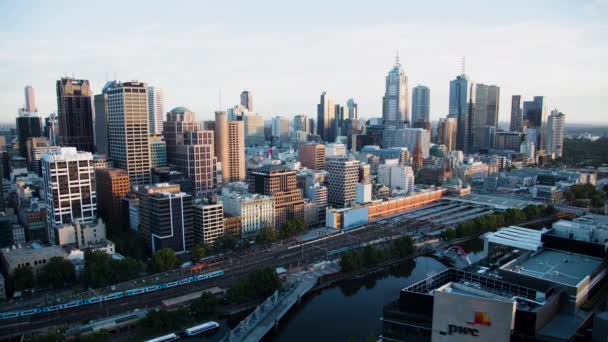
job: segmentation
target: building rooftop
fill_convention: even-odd
[[[191,110],[187,108],[182,106],[179,106],[174,108],[169,112],[174,113],[180,113],[191,112]]]
[[[514,260],[501,267],[501,269],[570,286],[575,286],[600,266],[602,259],[579,254],[550,249],[546,249],[538,253],[525,256]]]
[[[40,258],[50,258],[55,256],[66,255],[66,252],[59,246],[49,246],[43,247],[37,244],[33,244],[19,248],[11,249],[13,248],[4,248],[0,250],[0,252],[8,264],[13,265],[21,263],[30,259],[34,255]]]
[[[465,196],[459,197],[447,197],[446,199],[453,201],[465,202],[468,203],[482,205],[491,206],[497,209],[505,210],[511,208],[518,208],[522,209],[529,205],[536,205],[540,204],[540,202],[529,200],[503,196],[486,195],[474,194],[470,194]]]
[[[535,251],[541,248],[544,245],[541,241],[541,236],[547,230],[537,230],[513,226],[502,228],[495,232],[487,233],[484,235],[484,239],[491,243],[503,245],[526,250]]]

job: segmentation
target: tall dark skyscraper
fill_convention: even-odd
[[[253,100],[252,96],[252,92],[248,90],[245,90],[241,92],[240,98],[240,102],[242,106],[246,108],[249,112],[253,112],[253,103],[252,105]]]
[[[521,132],[523,128],[522,129],[523,124],[523,120],[522,113],[523,115],[522,105],[522,101],[521,95],[512,95],[511,108],[510,131],[515,132]]]
[[[108,90],[117,85],[117,81],[109,81],[104,86],[101,93],[94,96],[95,120],[95,139],[96,151],[98,154],[109,155],[108,138]]]
[[[16,129],[18,137],[19,155],[24,158],[27,158],[27,139],[34,137],[42,137],[42,132],[41,119],[36,113],[26,112],[24,110],[20,110],[18,115],[16,119]]]
[[[475,102],[475,88],[473,82],[464,73],[450,82],[449,115],[456,118],[457,120],[456,149],[468,153],[472,146],[473,141],[472,128],[473,123],[472,118],[473,103]]]
[[[545,149],[545,139],[544,132],[546,121],[546,107],[545,100],[544,96],[534,96],[533,101],[525,101],[523,105],[523,117],[524,125],[528,128],[532,128],[538,130],[537,139],[536,143],[537,149]]]
[[[319,134],[322,140],[326,142],[335,142],[336,136],[336,118],[335,107],[333,99],[329,98],[326,92],[322,92],[320,99],[320,103],[317,105],[317,134]]]
[[[62,146],[68,146],[75,147],[80,151],[94,152],[95,148],[94,141],[92,100],[90,86],[88,80],[78,80],[70,78],[62,78],[56,82],[59,129],[59,139],[58,143]]]

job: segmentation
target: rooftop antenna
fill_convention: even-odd
[[[464,75],[466,70],[466,58],[467,57],[463,56],[461,62],[461,74]]]
[[[116,82],[117,78],[117,74],[118,73],[114,72],[114,79]]]
[[[395,65],[400,66],[399,57],[399,51],[397,50],[396,49]]]

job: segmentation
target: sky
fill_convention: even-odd
[[[0,0],[0,122],[13,122],[18,108],[24,105],[24,86],[28,84],[35,88],[39,113],[44,116],[56,111],[55,81],[65,75],[90,80],[93,92],[98,94],[106,81],[115,78],[122,81],[139,80],[164,89],[166,111],[177,106],[185,106],[196,112],[200,120],[211,119],[215,110],[229,108],[239,103],[239,93],[246,88],[252,91],[254,111],[268,118],[277,115],[291,116],[302,113],[314,116],[321,92],[326,91],[339,103],[344,104],[353,97],[358,104],[360,118],[381,116],[386,73],[392,68],[397,51],[408,78],[410,90],[419,83],[431,87],[431,121],[446,116],[448,108],[449,81],[460,74],[462,57],[466,55],[466,72],[474,82],[501,86],[500,121],[509,121],[511,95],[520,94],[529,99],[536,95],[545,95],[550,109],[556,108],[565,113],[567,122],[608,124],[608,0],[412,1],[407,0],[385,1],[206,1],[58,1]]]

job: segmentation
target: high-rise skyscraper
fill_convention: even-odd
[[[556,109],[554,109],[548,117],[546,127],[545,137],[546,141],[545,144],[547,153],[554,154],[554,158],[561,158],[563,154],[563,143],[565,127],[565,115]]]
[[[244,181],[246,178],[245,170],[244,129],[243,121],[228,121],[227,116],[225,112],[215,112],[215,151],[217,159],[222,164],[222,175],[223,183]]]
[[[74,147],[63,147],[54,151],[50,150],[42,154],[41,161],[46,205],[48,237],[50,243],[56,243],[55,236],[55,229],[65,224],[69,224],[78,221],[82,223],[91,223],[97,216],[97,203],[96,186],[94,173],[93,156],[90,152],[79,151]]]
[[[546,120],[546,105],[544,96],[534,96],[533,101],[524,101],[523,106],[523,117],[524,125],[528,128],[536,129],[537,133],[537,137],[536,146],[537,151],[545,149],[544,131]]]
[[[80,151],[95,152],[93,122],[92,94],[88,80],[78,80],[71,78],[62,78],[56,82],[57,102],[59,126],[59,145],[76,147]]]
[[[203,193],[219,185],[217,179],[217,160],[214,145],[215,143],[214,132],[210,130],[204,130],[195,118],[195,113],[184,107],[176,107],[167,113],[167,119],[164,123],[163,135],[165,139],[167,152],[167,157],[168,163],[175,165],[178,169],[190,179],[195,193]]]
[[[253,102],[252,96],[252,92],[249,90],[245,90],[241,92],[240,99],[240,104],[244,107],[250,112],[253,112],[253,106],[252,102]]]
[[[437,125],[437,143],[445,145],[448,151],[453,151],[456,147],[456,118],[448,116],[447,118],[443,118],[439,119],[439,123]]]
[[[343,157],[341,158],[331,158],[327,160],[326,167],[328,174],[328,203],[333,206],[338,207],[344,207],[348,206],[355,201],[356,195],[356,185],[358,181],[359,173],[359,166],[360,162],[356,160],[351,160]]]
[[[113,87],[119,82],[116,81],[109,81],[103,86],[101,93],[94,96],[95,124],[95,137],[96,153],[104,155],[109,155],[108,138],[108,129],[109,125],[108,118],[108,90]]]
[[[335,142],[336,136],[336,124],[335,122],[336,118],[334,100],[329,97],[326,92],[322,92],[320,99],[320,103],[317,105],[317,132],[323,141],[328,142]]]
[[[149,130],[150,134],[155,134],[157,135],[162,134],[163,124],[163,117],[165,112],[164,105],[164,95],[162,89],[157,87],[149,86],[148,89],[148,101],[149,123]]]
[[[356,102],[355,102],[353,98],[351,98],[347,100],[347,108],[348,114],[347,119],[357,121],[358,119],[358,106]]]
[[[245,134],[245,144],[247,147],[258,146],[264,146],[266,141],[265,142],[264,129],[264,120],[262,116],[257,114],[244,114],[243,117],[244,126]]]
[[[486,149],[490,148],[489,141],[494,139],[488,139],[487,132],[496,128],[498,121],[499,99],[500,91],[499,87],[492,85],[489,86],[484,84],[479,83],[475,85],[475,98],[473,106],[472,128],[470,134],[473,135],[472,140],[473,143],[472,150],[477,151],[480,149]]]
[[[457,126],[456,149],[468,153],[472,146],[472,116],[473,104],[475,101],[475,89],[474,84],[467,75],[463,74],[458,76],[454,80],[450,81],[449,114],[457,119]]]
[[[126,170],[130,178],[131,185],[138,185],[149,184],[151,179],[150,170],[149,124],[147,86],[145,82],[132,82],[116,83],[107,89],[108,97],[108,133],[109,151],[115,167]]]
[[[522,132],[523,128],[523,122],[522,95],[512,95],[511,107],[510,126],[510,131],[515,132]]]
[[[51,113],[48,117],[45,118],[44,123],[44,136],[48,139],[51,146],[57,146],[58,124],[57,116],[55,113]]]
[[[19,156],[24,158],[28,158],[27,149],[27,143],[28,139],[35,137],[42,137],[41,118],[34,112],[27,112],[23,110],[20,110],[16,119],[16,130],[18,137]],[[3,176],[8,177],[8,174]]]
[[[386,81],[385,94],[383,98],[383,118],[386,129],[397,129],[405,127],[405,125],[410,123],[409,106],[409,100],[408,79],[397,58],[394,67],[391,69],[386,77]]]
[[[413,151],[418,145],[421,150],[423,154],[423,158],[429,158],[430,142],[430,135],[429,131],[424,129],[418,128],[406,128],[399,131],[403,134],[401,142],[399,145],[407,147],[408,151]]]
[[[430,88],[423,85],[419,85],[413,88],[412,101],[412,123],[415,123],[423,121],[426,122],[430,122]]]
[[[37,112],[35,95],[34,88],[30,85],[26,85],[24,90],[25,94],[25,105],[24,110],[27,112]]]
[[[310,121],[307,115],[305,114],[298,114],[293,117],[293,127],[294,131],[299,131],[309,133],[311,133],[310,128]]]

